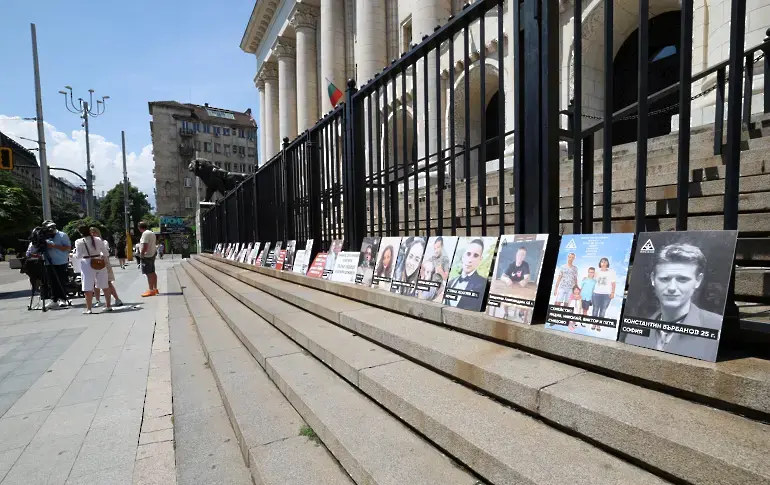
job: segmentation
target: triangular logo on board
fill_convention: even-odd
[[[577,246],[575,241],[574,238],[570,240],[566,246],[566,249],[577,249]]]
[[[655,249],[651,240],[652,239],[648,239],[644,244],[640,250],[640,253],[654,253]]]

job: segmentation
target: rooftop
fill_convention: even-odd
[[[244,126],[256,126],[256,123],[251,114],[251,107],[243,112],[236,111],[213,107],[207,104],[199,105],[188,103],[182,103],[175,101],[155,101],[148,103],[149,107],[149,112],[152,116],[154,106],[170,108],[175,108],[180,110],[189,111],[189,117],[205,122]]]

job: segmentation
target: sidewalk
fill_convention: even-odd
[[[0,484],[5,485],[123,485],[162,483],[169,485],[175,483],[168,332],[168,303],[165,295],[167,270],[180,261],[165,260],[157,262],[161,296],[143,299],[138,296],[146,289],[146,280],[133,264],[124,270],[115,266],[116,286],[125,306],[109,314],[98,308],[93,315],[82,315],[84,300],[74,300],[74,307],[46,312],[26,310],[29,302],[28,282],[23,275],[15,276],[6,266],[0,267],[0,399]]]

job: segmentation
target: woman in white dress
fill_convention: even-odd
[[[123,304],[119,297],[115,288],[114,283],[116,281],[113,269],[110,263],[109,258],[110,250],[108,241],[102,238],[104,246],[104,250],[103,254],[108,255],[105,257],[106,261],[106,268],[108,276],[109,289],[104,292],[109,293],[114,297],[116,306],[121,307]],[[95,288],[95,300],[94,307],[100,306],[100,292],[99,288]],[[99,229],[95,227],[91,227],[90,230],[92,236],[101,238],[101,234]]]
[[[101,238],[93,236],[88,226],[81,226],[78,230],[83,237],[79,239],[75,242],[75,256],[81,260],[81,269],[82,291],[84,292],[86,301],[86,310],[82,313],[87,314],[92,314],[92,302],[94,287],[95,283],[98,288],[105,289],[109,288],[108,276],[106,266],[97,270],[92,267],[91,261],[98,259],[104,261],[105,257],[104,250],[104,244]],[[111,302],[111,295],[105,292],[106,307],[106,311],[112,311]]]

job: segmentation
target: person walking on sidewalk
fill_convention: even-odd
[[[149,290],[140,296],[144,297],[156,296],[159,292],[157,288],[157,276],[155,270],[155,258],[157,254],[157,247],[156,236],[152,231],[148,229],[147,225],[143,220],[137,225],[142,234],[140,240],[140,251],[142,274],[147,276]]]
[[[124,306],[118,295],[114,285],[115,280],[115,275],[108,257],[106,257],[107,262],[106,267],[108,278],[108,289],[105,290],[105,295],[109,293],[114,297],[116,306]],[[100,304],[100,290],[97,286],[95,289],[95,298],[96,300],[93,306],[97,308]],[[101,238],[101,234],[98,228],[94,227],[90,227],[91,235],[95,237]],[[109,244],[106,239],[102,239],[104,246],[104,254],[108,255],[110,251]]]
[[[126,248],[127,242],[125,236],[122,236],[117,244],[116,251],[116,255],[119,261],[121,269],[125,269],[127,256]]]
[[[82,313],[87,314],[92,314],[92,302],[94,287],[95,283],[98,288],[106,290],[109,286],[105,261],[104,244],[101,239],[92,235],[89,226],[80,226],[78,230],[83,237],[77,240],[75,244],[76,257],[81,260],[81,272],[82,290],[85,295],[86,305],[86,310]],[[107,312],[112,311],[110,293],[105,293],[106,307]],[[106,255],[107,261],[109,256],[107,252]]]

